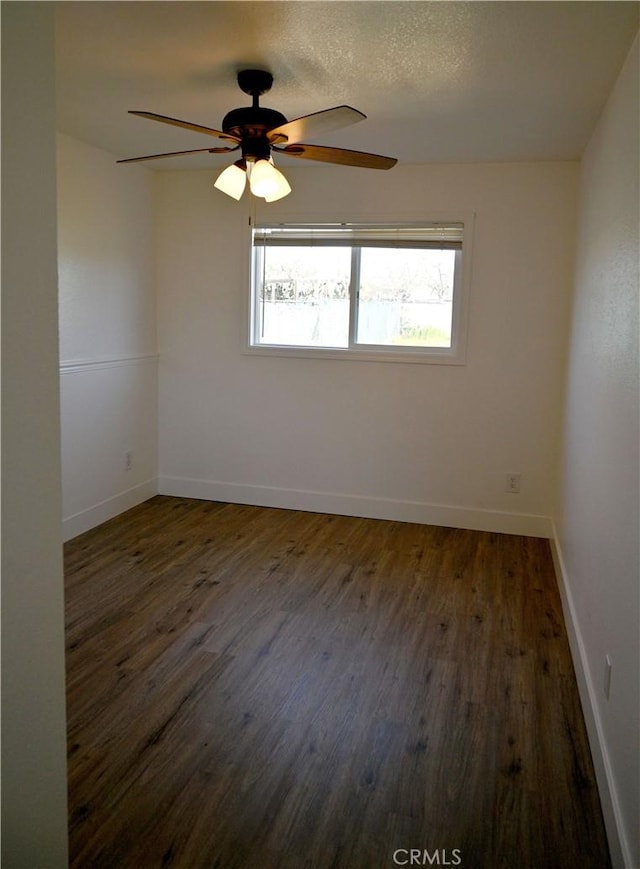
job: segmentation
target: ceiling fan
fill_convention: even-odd
[[[352,107],[343,105],[317,112],[288,121],[280,112],[259,106],[259,97],[270,90],[273,82],[273,75],[268,71],[248,69],[238,72],[237,79],[240,89],[252,97],[252,105],[231,110],[224,118],[220,130],[145,111],[130,111],[131,114],[213,136],[229,143],[224,147],[202,148],[123,159],[116,162],[127,163],[206,152],[216,154],[241,150],[242,157],[221,172],[214,186],[236,199],[241,198],[248,177],[252,194],[271,202],[286,196],[291,189],[284,175],[274,167],[272,152],[281,153],[293,157],[348,166],[376,169],[390,169],[398,162],[395,158],[364,152],[326,146],[307,144],[302,141],[366,119],[365,115]]]

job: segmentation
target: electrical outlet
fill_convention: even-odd
[[[133,453],[132,449],[125,452],[125,470],[128,471],[132,470],[133,462]]]
[[[507,473],[505,480],[505,492],[510,493],[519,493],[521,489],[521,473]]]
[[[611,685],[612,667],[612,663],[609,655],[605,655],[604,683],[604,693],[607,700],[609,700],[610,694]]]

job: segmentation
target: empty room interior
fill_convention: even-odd
[[[302,2],[2,2],[2,521],[2,860],[7,869],[250,869],[366,869],[426,865],[517,869],[640,868],[639,97],[638,2]]]

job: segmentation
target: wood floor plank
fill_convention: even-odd
[[[456,852],[462,867],[536,869],[606,869],[610,864],[594,775],[547,540],[158,496],[66,544],[67,668],[71,866],[75,869],[386,869],[398,849],[419,849],[441,865]]]

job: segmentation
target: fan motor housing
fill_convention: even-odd
[[[241,139],[247,135],[255,137],[264,134],[269,130],[287,123],[287,118],[278,111],[261,107],[242,107],[230,111],[224,118],[222,124],[222,129],[225,133],[229,133]]]

